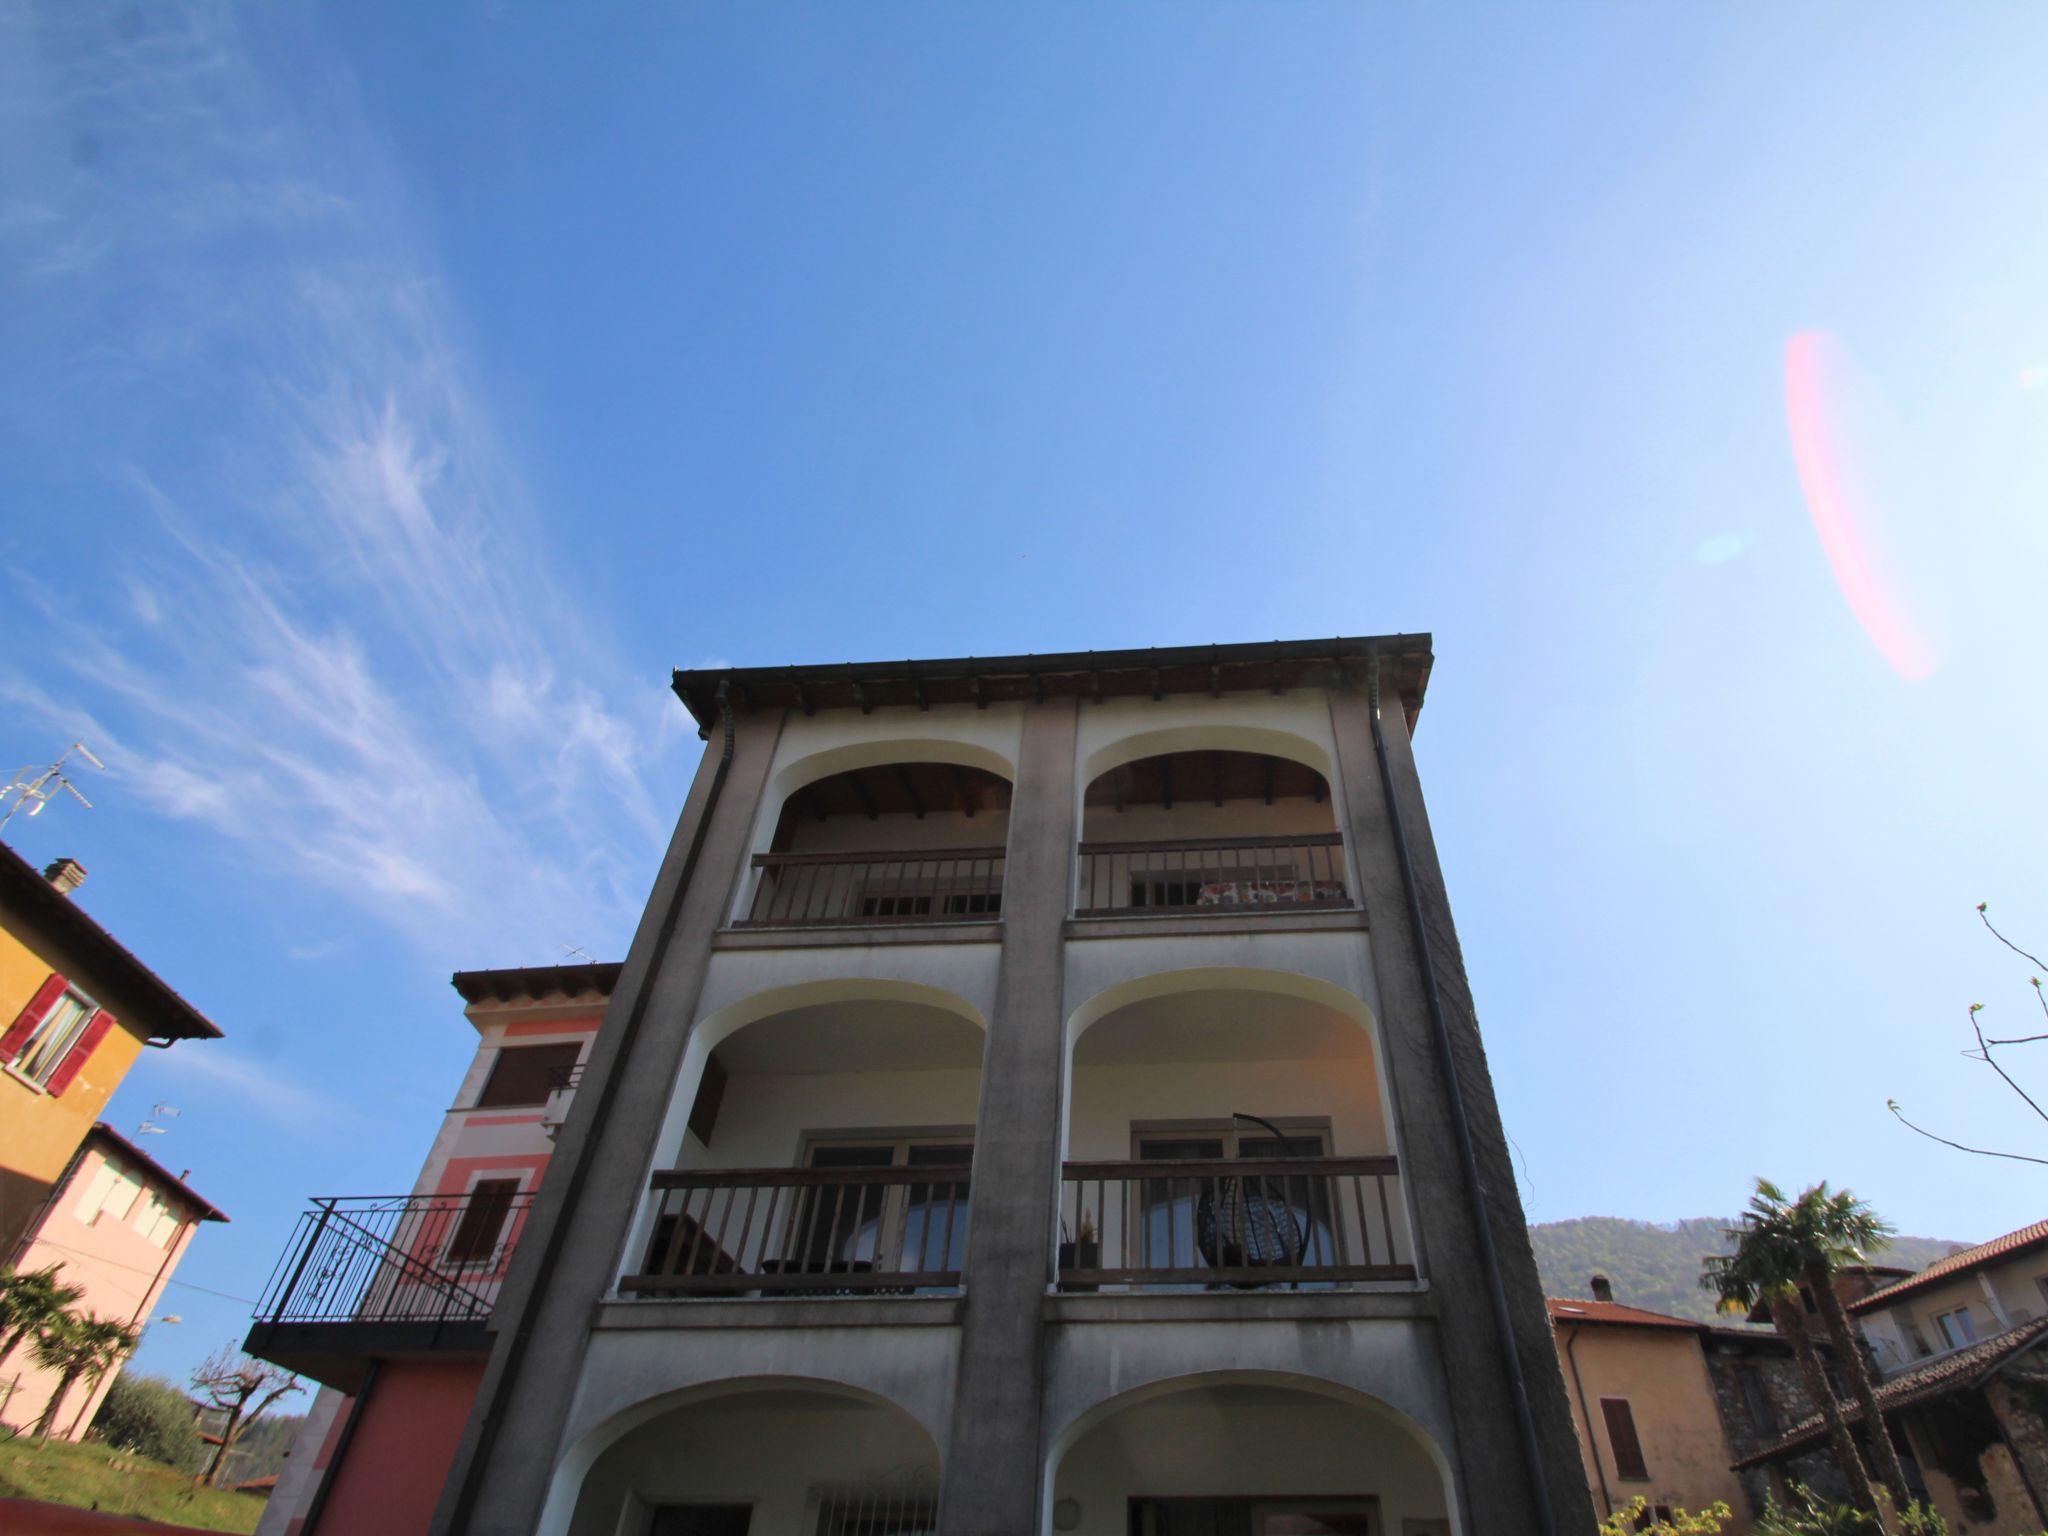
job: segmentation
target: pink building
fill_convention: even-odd
[[[246,1348],[323,1383],[259,1525],[259,1536],[300,1536],[311,1531],[414,1533],[427,1527],[485,1368],[490,1312],[620,967],[604,964],[457,973],[453,980],[479,1037],[476,1052],[409,1195],[315,1201],[276,1270]]]
[[[23,1272],[58,1266],[63,1282],[84,1288],[77,1309],[103,1319],[117,1319],[139,1330],[148,1320],[201,1221],[227,1221],[229,1217],[104,1122],[93,1125],[49,1199],[26,1230],[12,1261]],[[25,1342],[0,1369],[0,1424],[26,1428],[39,1420],[59,1382],[57,1373],[36,1364]],[[118,1373],[118,1366],[95,1385],[74,1384],[60,1408],[54,1436],[79,1439]]]

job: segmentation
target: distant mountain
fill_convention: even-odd
[[[1589,1217],[1531,1225],[1530,1233],[1546,1295],[1566,1297],[1590,1296],[1589,1277],[1597,1272],[1611,1278],[1616,1302],[1703,1321],[1717,1321],[1711,1298],[1699,1285],[1702,1257],[1725,1250],[1722,1218],[1694,1218],[1667,1225],[1608,1217]],[[1876,1263],[1919,1269],[1967,1244],[1901,1235],[1885,1250],[1871,1256]]]

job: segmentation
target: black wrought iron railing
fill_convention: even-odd
[[[276,1323],[482,1320],[490,1314],[506,1261],[530,1210],[533,1195],[489,1184],[461,1195],[318,1198],[302,1215],[255,1311],[258,1322]]]
[[[1341,833],[1269,837],[1213,838],[1139,842],[1090,842],[1081,844],[1076,914],[1081,917],[1136,914],[1348,908],[1354,905],[1346,886]]]
[[[755,885],[747,916],[736,926],[749,927],[991,920],[1000,915],[1005,852],[1000,846],[938,850],[754,855]]]
[[[1277,1287],[1414,1279],[1415,1267],[1403,1257],[1397,1159],[1382,1156],[1067,1162],[1063,1171],[1058,1282],[1062,1290],[1176,1288],[1192,1286]]]
[[[751,1294],[943,1291],[958,1287],[967,1241],[970,1167],[960,1164],[892,1167],[784,1168],[662,1172],[654,1175],[655,1220],[636,1272],[621,1280],[621,1292],[640,1295],[742,1296]]]

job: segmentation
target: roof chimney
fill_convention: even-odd
[[[85,867],[72,858],[64,857],[51,862],[43,871],[45,877],[61,894],[70,895],[85,882],[87,874]]]
[[[1590,1277],[1590,1286],[1593,1298],[1598,1301],[1610,1303],[1614,1300],[1612,1285],[1609,1277],[1603,1274],[1595,1274]]]

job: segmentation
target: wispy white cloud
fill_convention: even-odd
[[[604,629],[557,579],[544,532],[465,355],[437,266],[344,81],[279,84],[257,70],[243,26],[297,25],[285,13],[141,12],[141,24],[61,8],[0,18],[0,142],[0,169],[21,191],[0,224],[0,244],[38,385],[108,421],[105,519],[128,523],[111,575],[127,604],[110,605],[14,550],[16,588],[43,593],[42,650],[16,649],[0,667],[0,697],[91,736],[114,772],[153,808],[240,842],[283,879],[312,879],[466,965],[544,961],[564,938],[621,948],[667,829],[646,778],[685,735],[656,678],[622,675]],[[31,428],[38,406],[17,386],[6,403]]]

